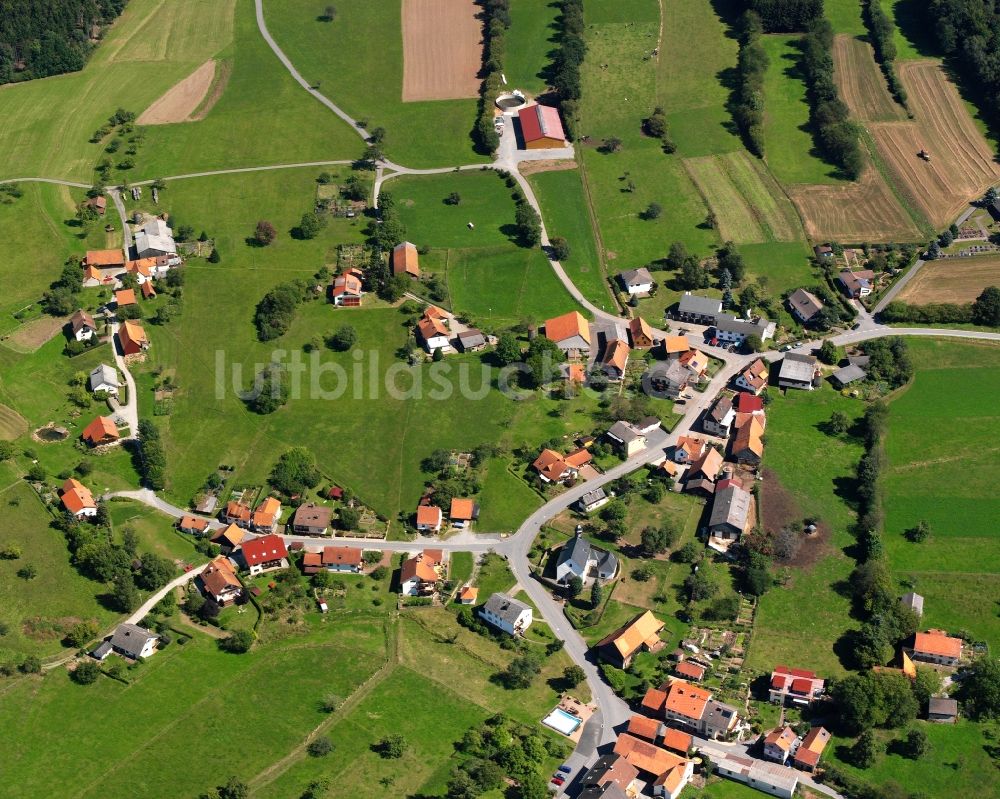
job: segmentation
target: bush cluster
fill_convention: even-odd
[[[747,0],[747,6],[759,16],[767,32],[796,32],[804,30],[811,22],[823,14],[823,0]]]

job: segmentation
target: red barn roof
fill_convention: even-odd
[[[243,557],[248,566],[253,566],[285,558],[288,554],[284,541],[280,536],[272,534],[244,542],[242,546]]]
[[[520,110],[519,115],[523,138],[526,143],[545,138],[555,139],[565,142],[566,138],[557,108],[538,104]]]

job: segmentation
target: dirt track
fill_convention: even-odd
[[[838,35],[835,39],[833,51],[836,81],[841,97],[850,110],[852,118],[866,122],[906,120],[906,114],[903,108],[894,102],[888,90],[883,76],[875,60],[871,45],[847,35]]]
[[[964,303],[973,301],[987,286],[1000,285],[1000,257],[964,258],[946,259],[925,263],[918,274],[906,286],[896,299],[911,304],[944,303]]]
[[[190,121],[212,86],[216,73],[216,61],[208,60],[192,73],[172,87],[164,94],[150,105],[137,119],[137,124],[144,125],[169,124]]]
[[[477,97],[480,82],[477,76],[482,60],[482,25],[476,15],[480,8],[471,0],[402,0],[402,23],[404,66],[402,97],[403,102]]]

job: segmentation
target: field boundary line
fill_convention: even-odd
[[[577,150],[576,160],[581,177],[588,214],[589,221],[597,252],[598,265],[605,290],[608,290],[608,271],[605,246],[598,223],[584,160],[581,152]],[[613,304],[621,309],[617,297],[613,292],[608,292]]]
[[[869,155],[872,165],[882,177],[891,192],[921,233],[926,237],[931,238],[935,233],[929,219],[918,210],[915,202],[911,193],[897,182],[892,171],[879,154],[877,145],[867,123],[860,123],[860,128],[862,132],[861,138]],[[877,123],[881,124],[897,124],[895,123]]]

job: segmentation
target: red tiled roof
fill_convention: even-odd
[[[61,499],[65,507],[75,515],[86,508],[95,508],[96,504],[89,489],[73,478],[69,478],[65,482],[62,487]]]
[[[441,524],[442,518],[442,510],[436,506],[418,506],[416,514],[416,520],[418,525],[422,525],[437,526]]]
[[[243,556],[248,566],[252,566],[277,560],[287,557],[288,553],[283,539],[279,535],[270,534],[265,536],[247,541],[242,544]]]
[[[647,691],[641,703],[641,707],[646,710],[656,713],[662,713],[667,695],[665,691],[653,688],[647,689]]]
[[[115,300],[117,305],[120,306],[132,305],[136,304],[136,297],[133,289],[121,289],[114,292]]]
[[[686,661],[682,661],[674,669],[678,675],[684,677],[698,681],[704,677],[706,670],[704,666]]]
[[[636,736],[650,740],[655,742],[658,735],[660,724],[657,720],[641,715],[633,715],[629,721],[627,728],[627,732]]]
[[[518,114],[524,140],[527,144],[542,138],[551,138],[565,142],[566,138],[557,108],[537,104],[520,110]]]
[[[940,631],[929,631],[925,633],[915,633],[914,652],[953,658],[961,657],[962,643],[961,639],[951,637]]]
[[[674,680],[669,687],[665,707],[667,711],[672,712],[692,720],[700,720],[707,704],[711,697],[711,692],[681,680]]]
[[[341,565],[360,566],[363,559],[363,553],[360,548],[345,546],[328,546],[323,548],[322,559],[323,565]]]
[[[87,250],[85,258],[85,264],[89,266],[124,266],[125,260],[123,250],[117,249],[110,249],[108,250]]]
[[[113,441],[119,438],[117,428],[112,419],[108,417],[98,416],[85,428],[81,435],[82,439],[92,445],[97,445],[109,441]]]
[[[689,734],[673,728],[667,728],[662,743],[665,748],[680,752],[687,754],[693,746],[693,737]]]
[[[756,396],[747,392],[740,392],[737,396],[736,408],[738,412],[745,413],[751,413],[763,410],[764,406],[762,397]]]
[[[589,325],[584,317],[577,311],[572,311],[566,314],[547,320],[544,325],[546,338],[556,343],[569,339],[575,336],[579,336],[589,345],[591,341]]]

